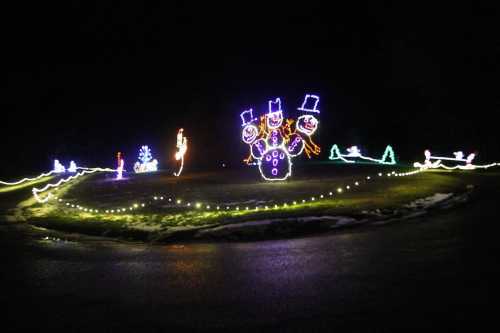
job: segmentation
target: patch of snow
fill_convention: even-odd
[[[418,199],[408,204],[404,205],[405,208],[415,209],[416,208],[424,208],[424,209],[434,205],[448,199],[454,194],[452,193],[435,193],[434,195],[424,198]]]
[[[154,225],[142,223],[138,222],[140,223],[129,223],[128,226],[129,228],[134,229],[142,230],[147,231],[156,231],[161,230],[162,227],[161,224],[156,224]]]
[[[341,216],[311,216],[309,217],[287,218],[268,219],[253,221],[231,224],[219,226],[214,228],[200,231],[200,233],[209,233],[215,231],[236,229],[243,228],[251,226],[256,226],[269,225],[273,223],[292,222],[302,223],[306,223],[316,221],[337,221],[336,225],[346,225],[352,223],[357,222],[357,220],[353,218]]]

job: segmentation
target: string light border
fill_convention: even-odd
[[[62,185],[78,178],[86,174],[91,174],[97,172],[116,172],[116,169],[104,168],[78,168],[83,170],[77,173],[66,178],[61,179],[56,183],[52,183],[48,184],[41,188],[32,187],[32,192],[35,199],[40,203],[45,203],[49,201],[53,195],[50,191],[45,198],[42,198],[38,195],[50,189],[57,188]]]
[[[414,163],[413,166],[422,170],[435,169],[441,168],[447,170],[465,170],[486,169],[497,166],[500,166],[500,163],[496,162],[484,165],[477,165],[471,164],[475,157],[474,153],[469,154],[465,159],[462,151],[454,152],[455,157],[437,156],[433,156],[429,150],[425,150],[424,155],[426,158],[423,163],[417,162]],[[442,160],[449,161],[462,162],[466,163],[465,165],[457,164],[453,166],[448,166],[443,163]],[[431,161],[434,160],[434,162]]]
[[[341,186],[324,193],[303,198],[272,205],[258,205],[250,207],[249,205],[240,205],[194,201],[185,200],[179,197],[164,195],[155,195],[151,197],[152,201],[144,202],[137,202],[130,205],[119,205],[119,208],[107,209],[97,209],[73,203],[73,201],[68,201],[56,196],[48,196],[45,201],[38,201],[41,203],[47,203],[50,199],[54,199],[57,203],[62,204],[67,208],[83,211],[88,213],[103,214],[107,215],[112,214],[127,213],[150,206],[156,202],[166,201],[172,204],[167,208],[179,208],[210,211],[224,211],[228,212],[249,211],[257,211],[284,208],[292,207],[297,205],[320,201],[327,198],[333,198],[335,194],[339,195],[345,192],[362,185],[361,180],[356,180],[349,185]],[[383,177],[402,177],[414,175],[426,171],[425,169],[416,169],[416,170],[405,172],[398,172],[394,171],[387,173],[380,172],[375,176],[368,175],[363,178],[365,184],[375,179]]]

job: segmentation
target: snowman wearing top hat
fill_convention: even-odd
[[[295,120],[291,119],[284,119],[280,98],[268,101],[268,113],[262,116],[259,124],[256,124],[259,118],[254,118],[252,108],[241,113],[242,125],[242,140],[250,146],[250,154],[248,158],[243,161],[250,165],[257,165],[262,177],[266,180],[274,181],[287,179],[291,174],[292,165],[291,158],[301,155],[304,150],[309,158],[311,154],[319,154],[319,148],[310,138],[314,133],[318,126],[318,121],[313,114],[318,113],[317,106],[319,101],[319,97],[312,95],[307,95],[302,105],[298,110],[305,113]]]

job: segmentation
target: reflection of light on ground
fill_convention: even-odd
[[[213,276],[216,269],[216,264],[219,260],[219,253],[217,244],[208,244],[184,245],[170,245],[159,247],[164,272],[166,277],[165,283],[184,284],[188,284],[191,288],[203,290],[213,281]]]
[[[167,245],[163,247],[166,251],[168,253],[179,253],[181,252],[187,254],[202,254],[213,253],[217,251],[217,244],[213,244],[207,243],[206,244],[186,245]]]
[[[340,244],[335,244],[338,238],[328,237],[321,238],[315,237],[300,239],[235,244],[234,248],[246,254],[241,258],[241,265],[247,272],[248,278],[272,286],[274,291],[285,294],[293,294],[295,290],[314,289],[316,282],[326,278],[330,279],[333,284],[337,276],[342,275],[346,264],[351,267],[358,264],[352,262],[352,253],[350,248],[345,248],[341,245],[350,244],[350,236],[335,235],[341,238]],[[334,248],[330,251],[325,251],[326,248]]]

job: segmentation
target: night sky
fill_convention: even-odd
[[[49,1],[35,6],[23,2],[2,10],[2,108],[0,126],[3,157],[0,167],[1,179],[50,169],[53,157],[89,166],[114,166],[116,151],[125,152],[126,164],[132,165],[142,144],[149,144],[164,169],[173,164],[176,129],[182,126],[190,139],[189,164],[191,168],[214,168],[222,162],[237,166],[249,149],[240,140],[240,112],[249,107],[264,114],[268,99],[281,96],[285,115],[295,117],[306,92],[320,95],[321,123],[317,139],[323,147],[322,159],[327,159],[330,144],[337,143],[345,147],[356,144],[376,156],[381,155],[386,145],[391,143],[404,161],[422,160],[425,148],[448,155],[454,151],[479,152],[478,158],[486,162],[499,159],[497,120],[499,64],[498,9],[493,2],[474,2],[466,6],[456,2],[448,6],[423,6],[419,1],[412,4],[331,5],[332,1],[309,1],[276,5],[234,1],[232,5],[217,5],[215,1],[187,2],[162,1],[159,7],[140,2],[98,1],[98,5],[83,1],[66,1],[56,5]]]

